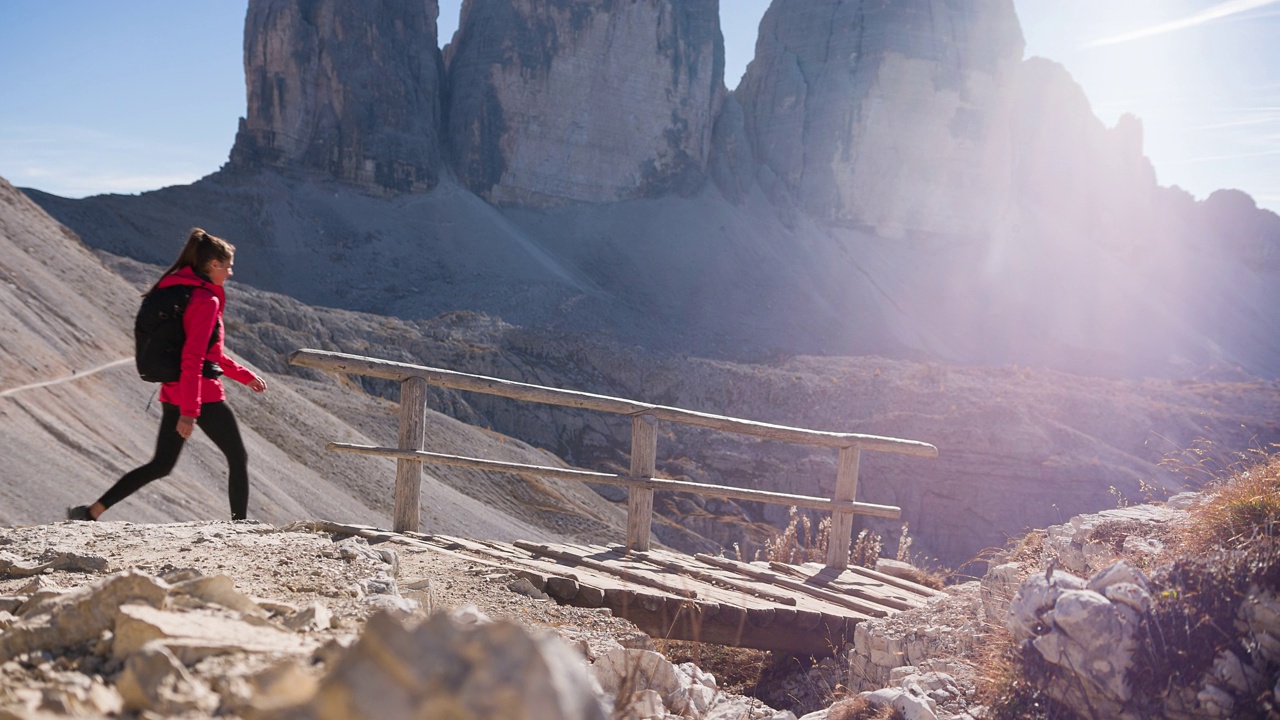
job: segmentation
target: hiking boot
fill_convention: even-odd
[[[75,521],[96,521],[90,512],[90,506],[81,505],[79,506],[69,507],[67,510],[67,519]]]

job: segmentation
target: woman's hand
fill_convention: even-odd
[[[260,376],[255,375],[254,379],[248,383],[248,387],[256,393],[263,393],[267,389],[267,385],[264,379]]]
[[[196,422],[196,417],[181,416],[177,423],[176,429],[178,433],[182,438],[187,439],[191,436]]]

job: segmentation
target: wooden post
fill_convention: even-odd
[[[633,479],[652,478],[656,471],[656,419],[649,415],[640,415],[632,417],[631,459],[630,474]],[[628,516],[627,549],[637,551],[648,551],[650,547],[650,537],[654,489],[631,487],[628,492]]]
[[[422,461],[414,459],[398,459],[397,466],[393,526],[395,532],[419,531],[420,503],[420,489],[422,473]],[[424,450],[425,420],[427,381],[420,377],[410,377],[401,382],[400,405],[399,448],[411,450]]]
[[[848,567],[853,524],[853,511],[833,511],[827,554],[826,567],[843,570]],[[854,446],[840,448],[837,477],[833,499],[851,501],[855,498],[858,480],[860,447]]]

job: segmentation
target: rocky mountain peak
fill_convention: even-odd
[[[467,0],[449,56],[447,133],[460,181],[493,204],[551,205],[566,201],[604,202],[692,190],[700,185],[708,158],[712,125],[723,97],[723,46],[716,0]]]
[[[399,191],[431,189],[437,183],[441,165],[439,138],[441,62],[436,30],[437,0],[376,0],[356,4],[331,0],[250,0],[245,27],[245,61],[247,108],[231,153],[231,167],[243,168],[267,166],[316,170],[347,182]]]
[[[971,3],[921,0],[813,3],[809,0],[774,0],[762,21],[755,57],[735,94],[744,108],[745,130],[759,164],[757,179],[770,195],[792,202],[822,220],[896,237],[908,232],[976,234],[1000,211],[999,203],[1010,173],[1006,88],[1021,59],[1024,44],[1012,0],[983,0]]]

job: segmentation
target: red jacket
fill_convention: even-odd
[[[253,372],[239,365],[224,355],[225,332],[219,332],[218,341],[209,348],[209,339],[215,327],[221,327],[225,296],[223,288],[197,276],[189,265],[161,278],[157,288],[163,288],[175,285],[190,285],[194,287],[183,318],[185,338],[180,365],[181,374],[178,381],[161,385],[160,401],[178,406],[182,416],[199,417],[202,403],[222,401],[226,397],[220,379],[203,377],[203,367],[206,360],[218,364],[227,376],[243,384],[249,384],[256,377]]]

